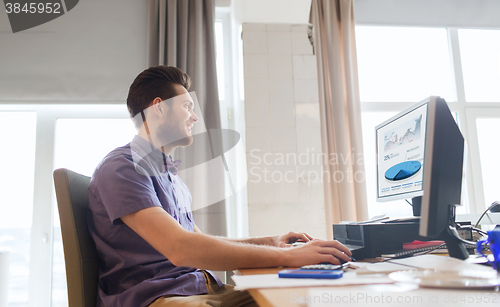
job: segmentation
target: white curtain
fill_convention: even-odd
[[[323,152],[329,159],[324,165],[324,182],[327,235],[332,235],[332,224],[345,220],[352,221],[367,219],[366,191],[363,152],[361,121],[354,26],[354,17],[353,0],[312,0],[310,18],[313,28],[314,49],[317,57],[317,64],[321,121],[321,132]]]

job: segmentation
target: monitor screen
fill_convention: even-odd
[[[427,103],[421,103],[409,109],[402,112],[376,127],[377,167],[377,201],[385,201],[403,198],[410,198],[422,195],[423,187],[422,183],[427,119]]]

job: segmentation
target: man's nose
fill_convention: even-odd
[[[191,118],[194,123],[198,122],[199,119],[195,113],[193,111]]]

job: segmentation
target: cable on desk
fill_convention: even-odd
[[[482,214],[474,226],[474,228],[477,228],[479,224],[482,219],[488,212],[489,211],[494,207],[498,205],[500,205],[500,202],[498,201],[494,201]]]

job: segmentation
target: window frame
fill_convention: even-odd
[[[242,54],[241,46],[238,44],[241,39],[241,26],[235,22],[232,11],[230,7],[216,7],[215,22],[222,22],[224,59],[224,79],[225,99],[220,101],[221,128],[226,129],[230,129],[236,131],[240,134],[240,142],[244,147],[246,143],[245,140],[244,101],[242,98],[240,84],[243,77],[239,62],[241,59],[238,55]],[[245,186],[241,191],[235,191],[235,194],[225,199],[227,233],[227,237],[236,238],[249,237],[247,191]],[[246,174],[246,156],[231,156],[226,155],[225,158],[231,169],[235,169],[237,173]],[[226,180],[225,191],[230,191],[233,189],[228,180]],[[238,40],[234,40],[235,36]]]
[[[470,212],[478,214],[483,212],[490,204],[486,202],[485,197],[481,162],[480,158],[479,143],[477,129],[477,119],[490,118],[496,118],[500,119],[500,106],[496,107],[471,107],[467,108],[467,116],[466,120],[469,128],[469,135],[474,135],[475,137],[469,140],[469,149],[472,156],[477,157],[477,159],[471,159],[471,166],[473,170],[472,177],[474,190],[475,200],[478,204],[484,204],[484,208],[478,207],[476,212]]]

